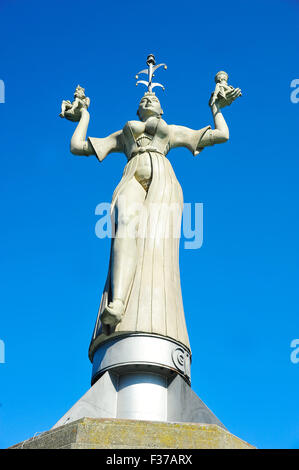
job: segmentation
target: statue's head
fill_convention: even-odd
[[[85,98],[85,89],[79,85],[76,88],[74,95],[74,97],[81,98]]]
[[[215,78],[215,82],[217,83],[223,81],[223,80],[227,82],[228,80],[228,74],[224,71],[220,71],[216,74]]]
[[[163,112],[159,100],[154,93],[146,92],[148,93],[145,93],[139,104],[137,115],[138,115],[140,120],[142,121],[146,121],[149,117],[154,116],[158,116],[156,117],[162,116]]]

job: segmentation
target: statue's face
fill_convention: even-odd
[[[85,92],[81,89],[77,89],[74,95],[75,97],[82,98],[85,96],[84,93]]]
[[[227,76],[225,74],[221,74],[218,76],[218,80],[221,81],[227,81]]]
[[[155,95],[144,95],[140,102],[138,110],[138,114],[141,120],[141,121],[145,121],[147,119],[152,116],[159,116],[163,114],[163,112],[160,103],[158,99]]]

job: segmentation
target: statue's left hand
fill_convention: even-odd
[[[72,106],[68,106],[64,111],[64,112],[60,114],[61,117],[65,117],[68,121],[69,120],[73,122],[77,122],[80,121],[83,109],[87,110],[89,106],[90,103],[90,99],[86,96],[85,101],[81,100],[72,103]]]
[[[233,88],[227,92],[225,98],[221,97],[216,99],[216,103],[219,108],[222,108],[229,105],[237,98],[243,95],[240,88]],[[212,96],[209,103],[211,107],[212,98]]]

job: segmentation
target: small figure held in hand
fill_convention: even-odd
[[[225,71],[220,71],[216,74],[215,79],[216,85],[215,90],[212,94],[209,105],[212,106],[218,101],[220,108],[231,104],[237,97],[242,96],[241,89],[233,87],[227,83],[228,79],[228,75]]]
[[[76,122],[80,120],[81,114],[81,109],[83,108],[88,109],[90,102],[90,98],[85,96],[85,89],[78,85],[74,94],[74,100],[72,103],[68,100],[64,100],[62,101],[60,117]]]

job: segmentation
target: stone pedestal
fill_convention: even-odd
[[[218,425],[211,424],[180,423],[111,419],[82,418],[69,424],[64,425],[43,433],[33,438],[12,446],[12,449],[134,449],[253,449],[254,447],[230,433]]]
[[[144,366],[141,370],[137,372],[120,375],[107,371],[93,385],[52,428],[53,429],[83,418],[110,418],[131,420],[173,422],[211,424],[215,424],[226,429],[220,421],[197,395],[180,375],[173,374],[173,376],[168,378],[161,374],[154,374],[150,372],[144,372]]]

